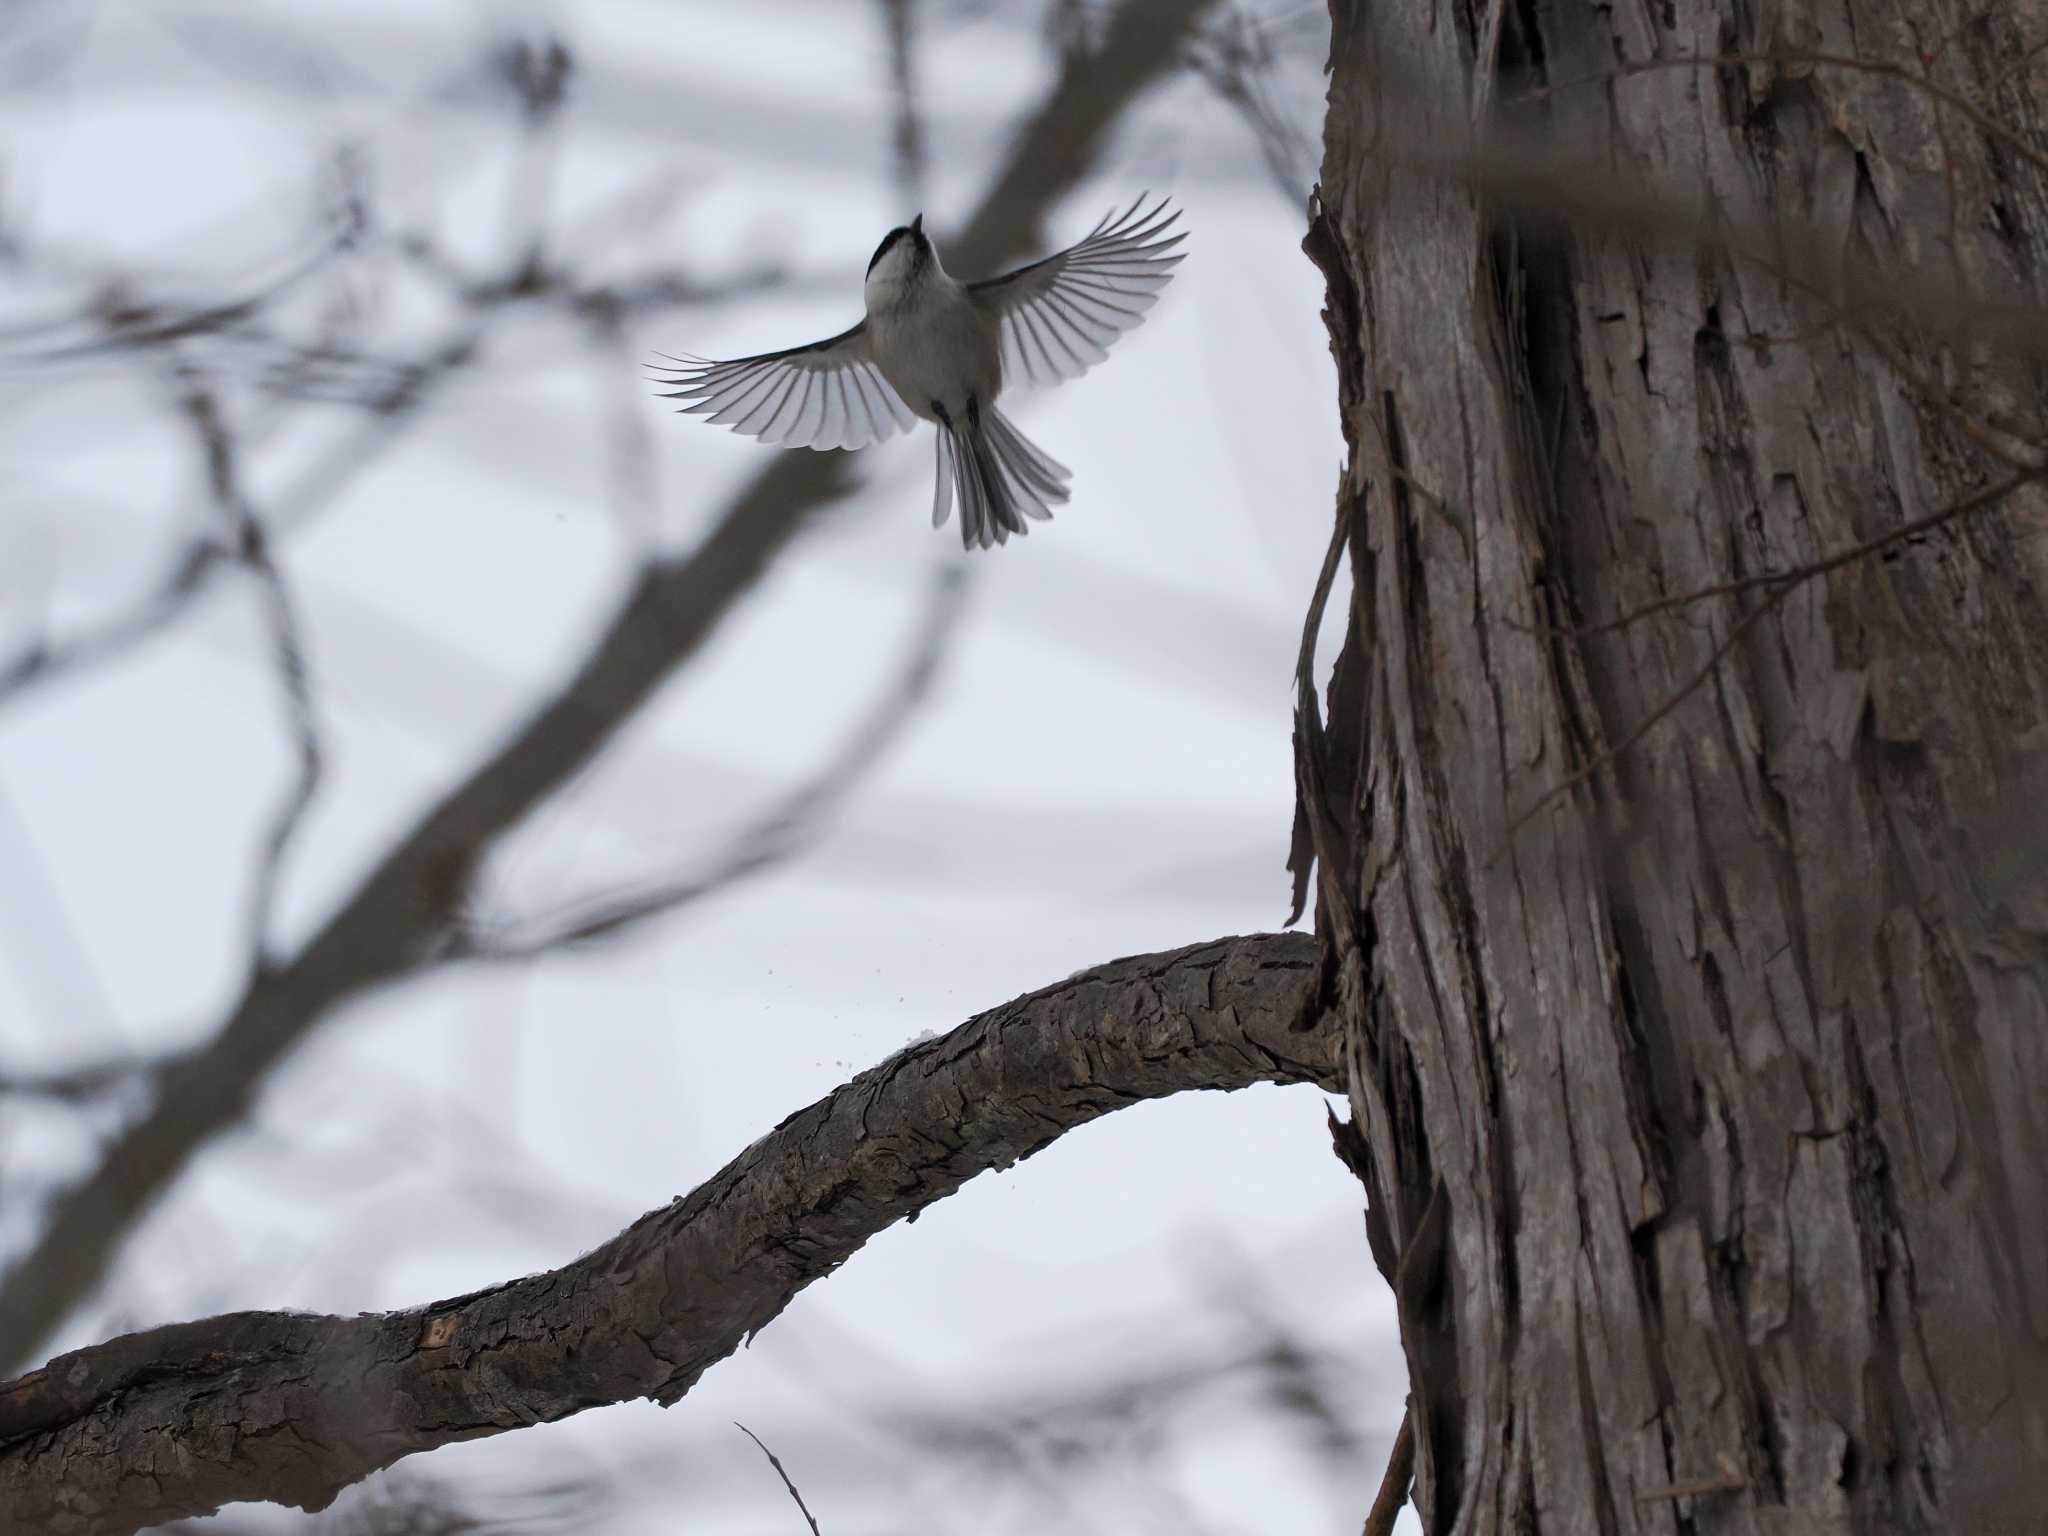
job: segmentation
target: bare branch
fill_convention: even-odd
[[[362,235],[358,211],[331,211],[305,251],[268,282],[240,296],[197,304],[137,297],[126,280],[108,279],[84,311],[53,322],[40,322],[0,329],[0,342],[25,341],[43,332],[90,321],[95,334],[79,340],[0,353],[0,368],[27,370],[64,362],[163,348],[197,336],[224,331],[254,319],[330,268],[333,259],[351,249]]]
[[[1312,1011],[1318,958],[1313,937],[1270,933],[1103,965],[975,1017],[945,1036],[914,1044],[783,1122],[700,1187],[563,1268],[407,1311],[347,1317],[248,1312],[126,1336],[65,1356],[0,1388],[0,1524],[63,1536],[116,1536],[252,1498],[318,1509],[363,1475],[421,1450],[518,1428],[639,1396],[671,1405],[713,1364],[775,1318],[799,1289],[833,1271],[879,1231],[950,1194],[981,1171],[1015,1165],[1071,1129],[1131,1103],[1193,1089],[1233,1089],[1261,1082],[1339,1084],[1340,1044]]]
[[[314,1528],[318,1536],[583,1536],[599,1523],[607,1502],[607,1484],[593,1477],[510,1491],[494,1486],[484,1490],[455,1490],[429,1478],[397,1475],[363,1488],[362,1494],[320,1520]],[[155,1528],[150,1536],[271,1536],[274,1525],[248,1526],[216,1518],[202,1521],[180,1521]]]
[[[565,913],[509,926],[479,922],[478,931],[455,940],[464,959],[519,960],[617,935],[653,917],[670,914],[784,862],[800,851],[883,758],[928,697],[963,612],[969,569],[959,561],[949,561],[937,570],[924,614],[895,677],[823,766],[730,839],[727,849],[699,875],[579,903]]]
[[[274,499],[271,521],[280,533],[296,532],[314,520],[415,422],[438,391],[479,356],[496,315],[520,304],[557,305],[595,325],[616,327],[628,317],[659,310],[711,304],[775,289],[804,289],[774,265],[746,271],[728,280],[709,283],[663,267],[591,287],[570,273],[543,266],[484,282],[439,266],[427,242],[409,241],[404,253],[437,271],[471,316],[436,347],[414,358],[387,358],[325,344],[309,347],[251,329],[229,327],[216,338],[247,352],[262,370],[261,385],[272,396],[340,401],[358,406],[369,419],[361,430],[323,456]],[[0,663],[0,708],[31,689],[86,668],[118,659],[177,620],[235,554],[233,547],[208,539],[193,542],[147,596],[127,612],[58,642],[37,639]]]
[[[763,1453],[797,1505],[814,1536],[821,1536],[819,1525],[805,1503],[801,1494],[780,1460],[752,1430],[735,1421],[735,1427],[748,1436]]]
[[[256,578],[295,751],[296,774],[267,829],[252,886],[248,927],[251,964],[259,972],[271,964],[267,936],[284,858],[317,793],[324,762],[303,637],[291,593],[269,550],[267,531],[242,490],[236,443],[211,392],[194,384],[183,403],[206,456],[210,493],[228,527],[224,530],[239,560]]]
[[[0,1095],[47,1099],[77,1103],[97,1099],[148,1081],[162,1067],[160,1060],[138,1057],[118,1057],[82,1066],[46,1072],[0,1072]]]
[[[1317,150],[1301,126],[1275,101],[1273,85],[1279,58],[1272,25],[1241,4],[1227,8],[1203,34],[1190,60],[1195,71],[1223,101],[1239,114],[1258,144],[1272,182],[1293,208],[1301,207],[1316,176]]]
[[[235,564],[241,553],[236,543],[206,538],[191,545],[149,596],[126,614],[62,642],[36,641],[0,666],[0,707],[35,687],[86,666],[115,660],[177,619],[191,601],[208,588],[222,566]],[[308,469],[273,502],[272,519],[276,527],[288,532],[311,521],[374,460],[378,451],[393,444],[431,392],[474,356],[483,334],[480,321],[413,363],[399,367],[394,378],[364,404],[372,420]]]

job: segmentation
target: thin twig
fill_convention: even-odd
[[[368,419],[363,429],[321,457],[273,500],[270,523],[280,534],[295,532],[312,521],[418,418],[434,393],[481,355],[489,327],[498,313],[520,304],[558,306],[590,322],[607,316],[613,324],[651,310],[704,305],[770,291],[809,292],[810,281],[792,281],[780,266],[763,266],[718,282],[699,281],[671,268],[660,268],[600,286],[585,285],[573,274],[543,267],[512,280],[475,281],[440,262],[424,240],[404,243],[400,253],[441,278],[472,318],[434,349],[413,359],[385,359],[333,349],[294,347],[246,327],[217,333],[241,346],[283,346],[268,389],[275,394],[356,405]],[[91,665],[113,661],[174,622],[232,558],[235,551],[211,539],[194,542],[132,610],[61,641],[34,639],[0,663],[0,708],[31,689]],[[307,385],[310,369],[320,367],[342,370],[341,383],[324,391]]]
[[[1933,378],[1919,367],[1899,344],[1866,322],[1843,315],[1844,322],[1855,325],[1876,352],[1926,405],[1948,416],[1971,442],[2010,467],[2027,472],[2048,469],[2048,447],[2028,436],[2030,429],[1969,410],[1939,386]]]
[[[1398,1515],[1407,1502],[1412,1483],[1415,1452],[1413,1424],[1413,1405],[1404,1416],[1392,1447],[1381,1485],[1365,1520],[1362,1536],[1391,1536]]]
[[[1789,592],[1789,586],[1772,593],[1763,602],[1743,616],[1711,654],[1706,662],[1613,746],[1596,754],[1592,759],[1543,794],[1511,823],[1508,829],[1509,837],[1550,805],[1615,762],[1675,710],[1714,673],[1751,627]]]
[[[960,561],[950,561],[938,569],[924,613],[895,678],[822,767],[732,837],[726,849],[702,874],[582,902],[567,912],[520,925],[539,932],[468,936],[458,950],[466,957],[499,961],[522,960],[614,936],[657,916],[673,913],[784,862],[803,848],[830,821],[831,813],[879,763],[928,698],[964,609],[969,569]]]
[[[285,857],[310,811],[324,774],[324,756],[307,661],[303,632],[289,587],[271,556],[259,524],[250,519],[243,560],[258,580],[274,659],[283,692],[294,749],[295,773],[289,789],[274,813],[266,830],[251,900],[250,939],[253,962],[260,971],[271,969],[268,936]]]
[[[814,1536],[822,1536],[818,1523],[807,1507],[800,1492],[776,1455],[746,1426],[735,1421],[736,1427],[757,1445],[780,1478],[801,1512]]]
[[[2042,478],[2048,471],[2029,471],[1874,539],[1787,572],[1768,573],[1664,600],[1582,633],[1617,627],[1620,623],[1705,597],[1766,588],[1764,600],[1740,618],[1704,664],[1613,746],[1602,751],[1544,793],[1508,826],[1509,837],[1550,805],[1614,763],[1708,680],[1756,622],[1779,606],[1791,592],[1816,577],[1876,553],[1883,548],[1969,514],[1992,507],[2023,486]]]
[[[328,268],[359,236],[354,227],[338,226],[321,234],[303,255],[291,260],[285,270],[248,294],[209,303],[181,304],[168,300],[149,302],[128,296],[121,281],[108,283],[86,312],[98,333],[83,340],[56,344],[37,350],[0,352],[0,369],[29,369],[174,345],[187,338],[226,329],[271,309]],[[0,341],[22,340],[57,326],[74,323],[74,316],[62,320],[0,329]]]
[[[1298,120],[1276,104],[1269,83],[1277,71],[1277,55],[1266,30],[1247,7],[1232,7],[1201,35],[1189,56],[1190,67],[1226,104],[1235,109],[1254,136],[1272,181],[1294,210],[1299,209],[1313,180],[1316,155]]]
[[[2030,71],[2032,67],[2048,49],[2048,36],[2044,36],[2026,48],[1990,81],[1990,87],[1994,90],[2000,89],[2015,78]]]
[[[268,934],[285,857],[311,806],[323,773],[324,758],[301,625],[290,589],[269,551],[266,529],[242,490],[235,441],[209,389],[193,387],[183,402],[205,454],[210,492],[224,520],[238,560],[256,580],[297,761],[293,781],[267,827],[252,888],[248,923],[251,963],[259,974],[270,969]]]
[[[1713,599],[1755,590],[1794,586],[1880,553],[1896,544],[1909,542],[1952,521],[1992,507],[2028,484],[2048,476],[2048,468],[2025,470],[1988,489],[1824,557],[1786,569],[1766,572],[1700,587],[1645,603],[1610,619],[1574,626],[1527,625],[1517,621],[1503,621],[1525,631],[1576,637],[1598,635],[1626,628],[1652,616]]]
[[[101,627],[56,644],[46,637],[32,640],[0,665],[0,706],[39,683],[122,652],[157,631],[183,608],[191,595],[205,585],[218,565],[227,561],[230,552],[216,541],[208,540],[190,546],[149,596],[129,612]]]
[[[122,616],[59,643],[38,639],[0,666],[0,706],[38,685],[85,666],[115,659],[175,621],[224,567],[244,558],[238,541],[195,540],[148,596]],[[287,532],[303,526],[329,505],[373,460],[377,450],[395,442],[402,428],[412,420],[430,392],[477,354],[482,323],[461,332],[428,356],[401,369],[395,381],[361,405],[370,418],[368,425],[316,460],[271,506],[272,523]]]

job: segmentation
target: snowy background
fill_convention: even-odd
[[[84,1174],[148,1095],[146,1070],[60,1095],[33,1080],[161,1057],[209,1040],[246,982],[253,875],[296,763],[264,584],[240,565],[156,609],[168,573],[224,527],[186,399],[209,393],[294,610],[325,773],[285,857],[269,938],[287,960],[400,834],[570,674],[645,559],[686,555],[775,451],[663,409],[639,366],[656,351],[731,356],[814,340],[858,318],[861,271],[882,233],[921,209],[944,249],[1060,71],[1060,29],[1099,27],[1103,6],[909,5],[916,160],[899,153],[900,96],[885,4],[612,0],[534,5],[18,0],[0,14],[0,1083],[0,1256],[27,1251],[51,1194]],[[1013,404],[1024,430],[1075,472],[1073,502],[1027,540],[971,558],[931,527],[928,431],[859,455],[856,493],[825,511],[611,747],[490,855],[481,920],[507,931],[584,898],[720,869],[747,828],[833,759],[926,643],[934,679],[780,863],[590,949],[428,970],[338,1008],[149,1210],[46,1353],[149,1324],[242,1307],[356,1312],[413,1304],[564,1262],[699,1181],[782,1117],[915,1037],[1111,957],[1277,926],[1286,914],[1292,667],[1342,456],[1317,274],[1298,249],[1321,126],[1321,10],[1269,0],[1211,11],[1199,57],[1127,110],[1090,177],[1046,221],[1048,250],[1149,188],[1185,208],[1190,256],[1150,319],[1084,380]],[[316,1530],[434,1497],[486,1516],[575,1511],[567,1528],[608,1533],[800,1529],[784,1490],[732,1420],[776,1449],[827,1531],[1354,1531],[1377,1483],[1405,1389],[1390,1305],[1365,1253],[1358,1186],[1332,1157],[1317,1093],[1195,1095],[1114,1115],[882,1236],[669,1411],[638,1403],[410,1460],[317,1518],[237,1508],[218,1529]],[[536,253],[580,282],[639,294],[610,332],[564,301],[478,298]],[[545,61],[558,43],[569,66],[558,107],[523,105],[506,60]],[[457,341],[474,347],[399,411],[364,404]],[[139,613],[162,618],[137,637],[39,672],[22,658],[73,653]],[[186,329],[134,319],[246,300],[249,308]]]

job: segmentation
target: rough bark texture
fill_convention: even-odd
[[[2042,5],[1931,0],[1677,0],[1595,7],[1572,0],[1338,0],[1322,198],[1308,247],[1325,271],[1351,461],[1340,495],[1338,536],[1356,587],[1324,719],[1303,695],[1301,853],[1314,849],[1329,998],[1345,1016],[1355,1127],[1339,1138],[1368,1182],[1376,1254],[1395,1284],[1416,1398],[1418,1507],[1430,1532],[2039,1532],[2048,1427],[2048,898],[2043,881],[2047,636],[2039,487],[1807,584],[1742,591],[1594,635],[1583,629],[1660,598],[1821,559],[2036,465],[2048,392],[2036,365],[1981,325],[1968,345],[1839,302],[1849,270],[1917,294],[1946,284],[1959,320],[1975,296],[2039,308],[2048,223],[2041,115],[2022,51],[2048,33]],[[1561,142],[1606,185],[1500,187],[1452,147],[1515,92],[1682,56],[1779,52],[1777,66],[1646,68],[1516,109],[1514,147]],[[1691,231],[1549,219],[1639,185],[1688,213]],[[1523,821],[1523,815],[1681,691],[1732,636],[1725,664],[1618,759]],[[1923,75],[2010,127],[1990,132],[1907,77]]]
[[[798,1289],[836,1268],[878,1231],[947,1195],[980,1171],[1013,1165],[1074,1127],[1132,1103],[1190,1089],[1233,1089],[1259,1082],[1341,1083],[1335,1032],[1313,1014],[1317,946],[1304,934],[1238,938],[1105,965],[981,1015],[943,1037],[912,1046],[779,1125],[706,1183],[568,1266],[460,1298],[384,1315],[237,1314],[128,1336],[65,1356],[0,1388],[0,1530],[112,1536],[251,1499],[322,1508],[345,1486],[406,1455],[641,1396],[672,1404],[712,1365],[777,1316]]]

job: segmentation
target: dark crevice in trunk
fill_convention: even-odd
[[[1617,902],[1610,914],[1616,944],[1611,980],[1618,1005],[1619,1033],[1624,1044],[1623,1082],[1633,1104],[1637,1141],[1655,1197],[1654,1208],[1641,1210],[1630,1232],[1635,1239],[1654,1232],[1670,1206],[1676,1168],[1671,1128],[1687,1128],[1692,1088],[1673,1049],[1668,1017],[1660,1009],[1646,1015],[1637,995],[1637,974],[1654,976],[1649,947],[1631,910]]]
[[[1588,1444],[1599,1444],[1604,1437],[1601,1426],[1593,1416],[1592,1406],[1596,1399],[1590,1362],[1587,1357],[1583,1327],[1574,1325],[1574,1356],[1577,1372],[1574,1394],[1577,1410],[1582,1417],[1581,1433]],[[1619,1536],[1623,1529],[1616,1506],[1614,1490],[1603,1466],[1596,1462],[1590,1470],[1594,1498],[1593,1511],[1601,1536]]]

